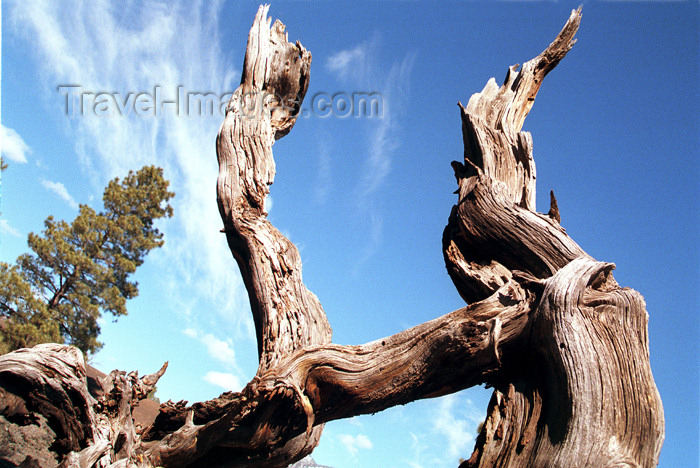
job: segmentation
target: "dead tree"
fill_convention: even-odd
[[[520,131],[543,80],[573,46],[581,11],[574,11],[556,39],[539,55],[522,66],[511,66],[502,87],[491,80],[460,109],[465,150],[463,162],[453,162],[458,195],[442,239],[448,273],[468,306],[392,336],[356,347],[331,344],[331,329],[318,299],[303,284],[298,250],[266,218],[265,199],[275,174],[272,145],[292,129],[308,86],[311,55],[300,43],[289,43],[282,22],[269,23],[266,6],[259,9],[249,36],[241,84],[232,98],[217,140],[218,165],[217,200],[228,244],[240,268],[250,299],[258,340],[259,370],[240,393],[226,393],[213,400],[192,405],[164,403],[156,420],[146,429],[135,427],[130,413],[165,370],[144,378],[116,371],[89,387],[81,354],[68,346],[44,345],[0,357],[0,405],[4,458],[22,466],[202,467],[207,466],[282,467],[312,452],[327,421],[380,411],[395,405],[451,393],[483,383],[495,388],[473,455],[462,467],[553,467],[656,466],[664,435],[663,409],[650,369],[645,302],[639,293],[617,285],[612,274],[614,264],[594,261],[561,228],[559,212],[553,193],[549,214],[535,212],[535,170],[530,133]]]

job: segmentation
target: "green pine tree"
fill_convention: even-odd
[[[105,189],[103,197],[104,210],[99,213],[86,205],[80,205],[79,214],[71,224],[48,217],[41,235],[29,233],[28,244],[33,253],[20,255],[16,267],[0,262],[0,353],[45,342],[62,342],[76,346],[88,355],[95,352],[103,345],[97,340],[100,330],[98,320],[103,313],[109,313],[116,318],[127,314],[126,301],[138,295],[138,284],[128,279],[143,262],[149,250],[163,245],[162,234],[153,224],[156,219],[172,216],[172,208],[167,202],[175,194],[168,191],[169,182],[163,178],[162,169],[150,165],[136,172],[131,171],[123,180],[113,179]]]

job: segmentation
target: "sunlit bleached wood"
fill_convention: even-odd
[[[85,467],[284,467],[312,452],[320,440],[324,423],[485,384],[495,388],[474,452],[462,467],[549,467],[656,466],[664,434],[663,408],[649,366],[647,316],[642,295],[618,285],[612,277],[613,264],[595,261],[571,239],[561,225],[560,209],[552,192],[548,214],[535,211],[535,171],[530,134],[520,131],[543,80],[573,46],[581,15],[575,10],[555,40],[543,53],[523,65],[510,67],[502,87],[491,80],[460,109],[465,150],[463,162],[453,162],[458,190],[443,238],[446,267],[467,306],[394,335],[362,345],[343,346],[331,344],[331,329],[318,299],[303,284],[298,249],[266,220],[265,201],[276,172],[271,146],[293,128],[309,83],[310,53],[299,43],[288,42],[284,24],[267,19],[268,6],[260,7],[249,35],[241,85],[233,95],[217,139],[218,170],[217,199],[225,236],[247,286],[258,339],[259,367],[256,375],[240,393],[228,392],[213,400],[193,404],[165,402],[152,425],[138,431],[130,415],[165,370],[143,378],[114,371],[89,390],[82,355],[72,347],[45,345],[0,356],[0,424],[15,438],[27,434],[24,451],[11,460],[17,464],[43,456],[42,466]]]

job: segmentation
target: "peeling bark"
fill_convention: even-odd
[[[523,65],[510,67],[502,87],[491,80],[460,109],[465,150],[463,162],[453,162],[459,195],[442,237],[447,271],[468,306],[387,338],[354,347],[331,344],[331,329],[318,299],[303,285],[299,252],[266,218],[265,200],[276,171],[271,146],[293,128],[308,86],[311,55],[300,43],[289,43],[282,22],[270,23],[266,6],[259,9],[249,36],[241,84],[232,98],[216,142],[219,165],[217,200],[228,244],[239,266],[248,291],[256,329],[260,362],[257,374],[244,390],[198,404],[165,402],[150,427],[136,431],[132,412],[166,369],[142,378],[115,370],[90,389],[81,354],[74,348],[46,344],[0,357],[0,422],[10,440],[0,457],[16,465],[78,467],[191,467],[214,466],[283,467],[308,455],[318,443],[325,422],[378,411],[415,400],[443,395],[483,383],[495,388],[473,455],[462,467],[656,466],[664,434],[662,405],[649,367],[647,314],[640,294],[618,286],[611,274],[614,265],[593,260],[565,233],[553,192],[548,214],[535,212],[535,167],[530,133],[520,131],[543,80],[573,46],[581,15],[575,10],[556,39],[543,53]],[[24,451],[15,449],[24,436]]]

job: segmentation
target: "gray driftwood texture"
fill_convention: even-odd
[[[575,10],[558,36],[542,53],[522,66],[512,66],[500,87],[492,80],[464,106],[460,105],[465,152],[463,162],[453,162],[458,191],[443,238],[446,269],[468,306],[387,338],[355,347],[331,344],[331,329],[318,298],[303,285],[300,256],[295,246],[267,221],[264,202],[275,174],[272,145],[292,129],[308,86],[311,55],[300,43],[289,43],[282,22],[270,23],[267,6],[260,7],[249,35],[241,84],[233,97],[217,139],[218,168],[217,199],[228,245],[239,266],[248,291],[257,334],[260,363],[257,374],[242,391],[190,406],[167,401],[150,427],[137,427],[132,419],[132,408],[148,393],[165,369],[143,378],[117,371],[89,385],[82,356],[75,348],[46,344],[0,357],[0,453],[11,466],[74,467],[199,467],[216,466],[283,467],[308,455],[318,443],[325,422],[378,411],[419,399],[443,395],[484,383],[494,388],[486,419],[472,456],[462,467],[583,467],[656,466],[664,435],[663,409],[649,366],[647,316],[642,295],[618,285],[612,276],[613,264],[595,261],[565,233],[553,193],[548,215],[535,212],[535,170],[530,133],[520,131],[544,78],[570,50],[582,15]]]

